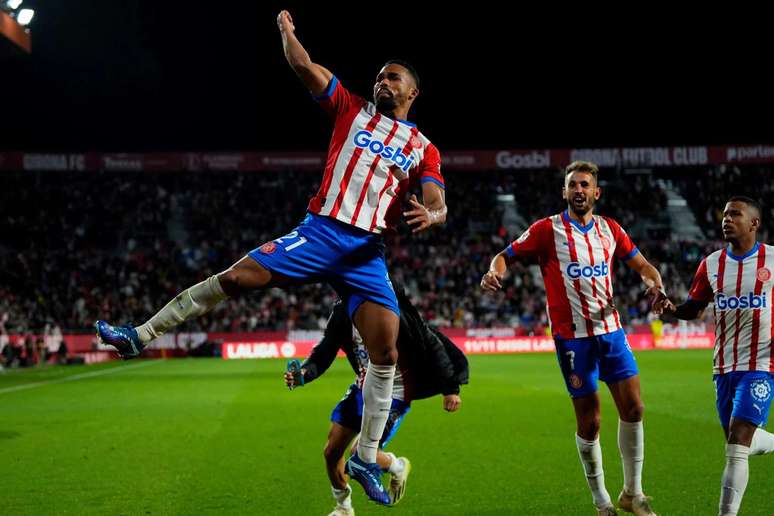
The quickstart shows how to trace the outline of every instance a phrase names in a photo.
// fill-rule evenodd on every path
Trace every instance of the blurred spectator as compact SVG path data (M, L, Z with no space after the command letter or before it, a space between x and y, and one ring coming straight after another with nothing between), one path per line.
M66 365L68 362L68 348L66 343L64 339L61 339L59 342L58 348L56 352L56 363L60 365Z

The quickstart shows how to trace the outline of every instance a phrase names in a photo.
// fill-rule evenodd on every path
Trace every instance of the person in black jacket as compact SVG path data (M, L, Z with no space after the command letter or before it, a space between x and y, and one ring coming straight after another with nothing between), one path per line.
M409 409L412 400L428 398L439 394L443 394L443 408L450 413L458 410L461 404L460 385L468 383L468 362L463 352L438 330L428 326L401 287L393 281L401 313L399 334L397 344L399 355L395 376L390 414L381 439L377 462L383 470L390 473L389 495L393 506L402 498L411 466L408 459L383 452L382 448L391 440ZM347 313L346 306L338 301L331 314L323 337L300 367L285 373L285 384L292 389L312 381L324 373L332 363L339 350L343 351L356 375L356 380L333 411L331 418L332 423L324 453L328 474L337 506L329 516L350 516L355 514L351 504L351 490L345 470L345 453L361 428L360 421L363 403L361 389L368 362L368 355L362 341Z

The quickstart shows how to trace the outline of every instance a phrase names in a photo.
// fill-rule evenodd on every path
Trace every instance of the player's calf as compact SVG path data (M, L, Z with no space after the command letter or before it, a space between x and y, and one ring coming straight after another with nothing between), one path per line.
M216 276L212 276L207 279L187 289L179 294L144 324L135 329L141 342L146 343L157 338L183 322L200 316L206 313L228 297Z

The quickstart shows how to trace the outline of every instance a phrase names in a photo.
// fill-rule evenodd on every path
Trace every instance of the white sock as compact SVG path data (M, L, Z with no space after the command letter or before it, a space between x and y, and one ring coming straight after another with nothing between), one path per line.
M396 476L401 475L405 468L405 465L403 461L395 456L393 453L389 452L385 454L391 459L391 463L389 467L388 466L388 471L391 475Z
M348 484L344 489L338 489L332 486L332 492L335 499L338 505L346 509L352 509L351 498L352 489Z
M375 463L379 441L382 436L389 413L392 401L392 393L395 365L377 365L369 362L363 385L363 398L364 404L361 431L357 447L358 456L366 463Z
M601 448L598 437L595 441L588 441L575 434L576 444L581 462L583 466L589 487L592 493L593 501L594 505L599 508L607 506L611 504L611 498L605 487L602 460Z
M629 495L638 495L643 493L641 477L644 459L644 433L642 421L632 423L619 420L618 433L618 445L622 460L624 481L624 491Z
M751 448L742 445L730 444L726 444L726 465L723 474L721 484L721 493L719 507L719 512L720 516L733 516L737 514L747 485L749 476L748 457Z
M757 428L753 436L749 453L751 455L760 455L774 452L774 434L768 432L762 428Z
M223 290L217 277L213 275L204 281L193 286L179 294L145 323L135 328L142 343L148 342L165 333L170 329L189 319L203 315L228 297Z

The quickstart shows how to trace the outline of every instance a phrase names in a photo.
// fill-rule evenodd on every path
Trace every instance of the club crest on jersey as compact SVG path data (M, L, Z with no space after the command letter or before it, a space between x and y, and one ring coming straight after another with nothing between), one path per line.
M264 244L258 249L263 253L266 254L272 254L276 249L276 244L273 242L268 242Z
M569 376L569 382L571 386L575 389L578 389L582 387L583 383L582 379L574 373Z
M611 244L610 240L606 236L602 235L601 234L599 238L602 245L605 250L609 250L611 246Z
M766 282L770 280L771 278L771 272L768 268L762 267L757 270L756 275L757 279L762 282Z
M606 261L600 264L583 266L577 262L570 262L566 268L566 273L571 279L603 277L608 276L609 272L609 267Z
M421 140L418 136L414 135L410 138L410 144L412 148L414 148L419 149L423 147L423 144Z
M763 402L768 401L771 395L771 386L766 379L760 379L752 382L750 386L750 392L753 397L757 400Z
M404 155L398 148L386 145L382 141L373 138L373 134L369 131L361 130L354 135L354 144L361 149L369 149L372 153L380 156L384 159L395 164L399 168L405 172L413 165L414 157Z
M723 310L750 309L758 309L767 308L767 298L765 293L761 295L756 295L751 292L747 295L743 296L727 296L721 293L716 295L715 300L716 309L723 311Z

